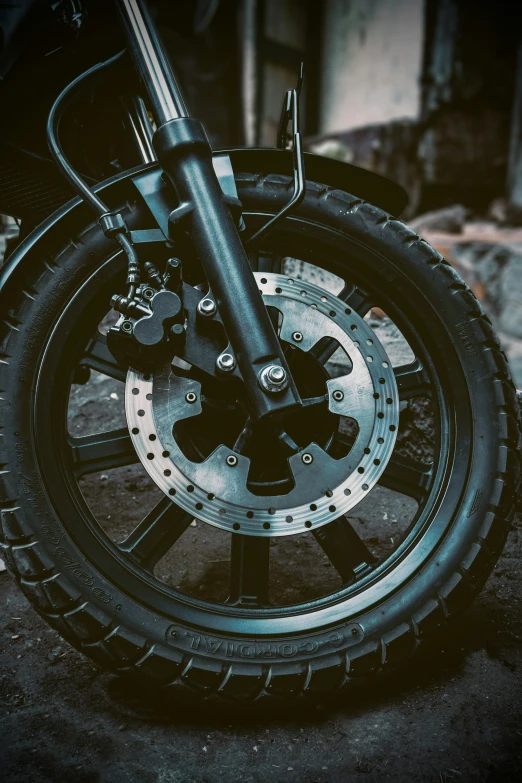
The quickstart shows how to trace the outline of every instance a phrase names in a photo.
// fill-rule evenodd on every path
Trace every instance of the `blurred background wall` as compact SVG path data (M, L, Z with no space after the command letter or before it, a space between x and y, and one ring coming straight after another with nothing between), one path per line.
M187 0L150 2L191 112L204 122L214 147L241 146L274 146L284 92L295 85L301 60L305 61L306 75L301 116L307 149L376 171L403 184L411 202L403 216L457 268L491 316L507 348L518 385L522 388L522 31L519 19L520 1L492 0ZM91 0L85 24L96 34L97 49L87 53L97 61L124 46L106 0ZM5 241L16 238L17 227L11 219L0 217L0 259ZM86 146L96 137L88 120L100 116L89 111L80 117ZM32 104L26 128L32 133L32 117L39 116L43 130L48 109L39 113ZM113 157L101 179L126 166ZM67 60L61 69L65 82L71 77ZM41 154L48 154L42 129ZM31 79L40 71L30 63ZM111 99L114 86L106 85ZM43 103L52 99L42 93Z
M186 69L175 45L170 51L181 75L185 74L193 111L205 121L216 147L234 144L274 146L284 91L294 86L301 59L306 69L302 119L307 149L382 173L403 184L411 200L404 217L457 268L491 316L506 348L518 386L522 388L522 90L522 27L519 20L520 3L508 0L340 0L222 0L209 27L192 41L200 41ZM198 75L201 62L207 62L205 71ZM217 96L225 99L226 112Z
M510 0L375 0L222 0L209 28L201 36L190 58L191 76L185 80L194 84L193 108L212 130L214 143L273 146L284 91L294 85L300 61L304 59L307 76L302 117L308 148L376 170L401 182L411 197L410 215L458 201L483 214L496 199L503 198L514 211L522 211L522 58L517 59L521 41L518 4ZM219 101L198 98L198 83L216 84L226 78L227 87L224 93L227 112ZM189 69L175 46L172 54L182 73Z

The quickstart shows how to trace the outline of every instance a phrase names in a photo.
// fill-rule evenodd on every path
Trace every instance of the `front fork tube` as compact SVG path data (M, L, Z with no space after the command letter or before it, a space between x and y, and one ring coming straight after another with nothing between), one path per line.
M223 200L223 194L213 168L211 149L202 124L189 117L177 83L144 0L117 0L130 54L147 90L158 127L153 139L153 145L161 165L175 187L182 205L171 214L171 225L180 219L187 221L194 245L217 305L244 381L251 415L255 419L300 404L300 399L232 218ZM288 384L285 389L274 392L264 390L260 384L260 372L271 365L282 366L286 373Z
M245 384L251 414L254 419L301 404L300 398L254 276L213 167L211 149L202 124L193 118L182 117L168 121L160 126L154 135L153 144L161 166L172 182L179 196L180 204L169 217L169 229L174 232L178 223L189 230L197 254L216 302ZM265 367L279 365L284 368L289 382L287 387L274 393L262 389L259 376Z

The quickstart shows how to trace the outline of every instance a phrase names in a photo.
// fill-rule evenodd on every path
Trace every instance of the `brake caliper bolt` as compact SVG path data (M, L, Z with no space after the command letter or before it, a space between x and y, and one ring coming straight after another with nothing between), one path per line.
M286 373L284 369L279 366L275 365L268 369L268 377L272 383L282 384L286 379Z
M148 299L152 299L154 296L154 290L151 288L145 288L143 292L143 296Z
M227 373L231 372L235 369L236 365L235 359L233 355L229 353L223 353L216 359L216 367L220 372Z
M302 456L302 462L306 465L312 464L313 460L313 456L309 453L304 453Z
M206 317L210 317L215 314L217 309L215 302L211 298L205 297L199 303L197 307L198 313L202 316Z
M230 467L235 467L238 463L238 459L234 454L233 456L232 454L227 456L226 460L226 464Z
M332 395L333 399L337 402L343 401L344 397L344 393L340 390L335 390Z
M131 321L124 321L121 325L121 329L127 333L131 333L133 329L133 326Z
M185 396L185 399L187 403L192 404L196 402L197 401L197 397L196 393L192 392L188 392Z
M259 377L259 383L264 390L272 393L279 392L285 389L288 384L288 378L285 369L280 365L270 365L261 370Z
M301 342L303 339L303 335L301 332L297 331L293 333L292 338L294 341L295 342Z

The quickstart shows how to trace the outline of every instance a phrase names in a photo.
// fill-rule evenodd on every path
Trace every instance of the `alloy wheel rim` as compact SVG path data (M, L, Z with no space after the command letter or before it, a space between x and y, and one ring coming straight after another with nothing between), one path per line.
M426 513L426 507L431 493L407 538L391 555L355 584L343 588L311 602L298 603L282 607L241 607L205 602L185 595L159 581L133 561L125 556L125 550L109 541L105 535L100 533L96 521L92 518L81 493L68 476L67 482L83 521L90 534L94 533L97 540L97 552L104 555L100 567L111 578L112 563L119 562L132 576L146 591L150 601L144 596L142 600L163 613L179 617L190 616L194 622L195 611L202 625L231 630L234 626L234 617L241 618L243 632L262 633L275 633L284 631L284 617L294 617L292 627L296 630L335 621L352 613L359 613L369 603L363 598L371 588L373 602L381 600L389 594L386 585L386 575L394 571L397 580L411 573L411 562L406 563L411 554L418 549L424 559L432 549L432 544L428 545L425 535L430 530L440 541L443 531L439 524L435 529ZM447 447L442 454L445 464L442 472L440 463L433 475L433 483L440 485L448 471L449 453ZM112 278L117 272L114 258L104 264L106 281ZM84 285L71 301L68 310L76 305L78 296L92 286L94 275ZM70 532L81 547L88 537L77 535L79 528ZM64 460L62 455L62 472L70 473L70 454ZM296 617L306 612L306 622L295 622ZM96 274L98 285L102 276L100 269ZM107 265L112 262L114 271L108 272ZM432 502L429 511L433 515L436 510ZM55 336L61 327L59 322L54 331ZM445 427L447 437L451 429L451 425ZM121 257L117 265L121 271L122 263ZM131 590L122 583L124 590ZM92 560L98 565L96 557ZM87 297L91 303L93 297ZM246 618L252 618L251 624Z

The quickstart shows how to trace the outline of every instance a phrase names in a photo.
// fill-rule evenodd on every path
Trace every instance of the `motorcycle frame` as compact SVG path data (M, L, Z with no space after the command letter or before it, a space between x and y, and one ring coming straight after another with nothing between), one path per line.
M132 60L147 92L157 127L151 142L160 165L177 192L180 204L169 216L169 233L173 239L179 230L188 230L208 283L209 289L216 302L230 342L229 352L233 353L244 382L251 416L255 420L267 415L279 413L302 404L273 325L258 288L245 250L212 164L212 151L202 124L189 115L167 57L143 0L116 0ZM275 393L267 392L258 381L264 369L274 365L283 366L288 380L287 387Z

